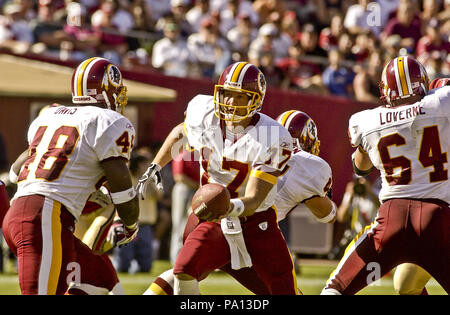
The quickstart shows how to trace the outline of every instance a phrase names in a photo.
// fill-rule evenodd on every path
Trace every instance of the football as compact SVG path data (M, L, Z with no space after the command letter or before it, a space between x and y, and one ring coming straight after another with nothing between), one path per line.
M230 195L228 190L225 186L218 184L214 183L210 183L200 187L193 196L192 201L192 210L195 215L200 219L208 221L216 219L225 214L229 211L230 201Z

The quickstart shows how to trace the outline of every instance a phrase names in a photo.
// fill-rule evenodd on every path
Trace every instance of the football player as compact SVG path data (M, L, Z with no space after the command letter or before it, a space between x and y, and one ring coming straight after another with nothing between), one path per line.
M118 276L103 272L109 269L108 263L73 235L74 225L79 218L89 196L100 187L106 178L110 191L110 196L121 219L115 226L116 245L120 246L133 240L138 230L137 220L139 212L138 201L127 165L133 145L135 134L134 127L122 114L127 102L126 88L123 84L122 75L117 66L103 58L94 57L83 61L75 70L72 77L72 100L75 106L60 106L48 108L33 121L28 130L28 156L17 177L18 189L12 200L11 206L3 222L3 232L8 245L18 258L19 282L22 294L65 294L70 285L69 293L100 293L96 288L96 283L115 282L111 277ZM83 286L84 277L88 277L89 281ZM116 291L113 286L104 291Z
M429 91L429 80L424 66L410 56L401 56L390 61L385 67L382 73L380 89L384 106L359 112L351 116L349 123L349 133L351 144L357 148L352 156L354 171L359 175L367 175L375 168L379 169L382 182L382 188L379 195L381 203L376 220L350 243L336 269L331 275L321 294L354 294L374 281L379 279L396 266L402 263L412 263L420 266L436 279L446 292L450 292L450 275L448 268L450 261L450 247L449 236L450 222L448 166L447 150L450 146L450 129L448 123L450 115L450 87L446 86Z
M289 131L293 139L293 154L277 183L277 195L274 203L277 210L277 218L279 222L284 219L292 212L306 206L316 217L319 222L326 223L331 223L335 222L337 208L334 202L330 199L332 179L331 169L328 163L318 156L320 144L318 137L316 124L307 113L296 110L292 110L282 113L276 120ZM234 271L228 263L220 269L227 272L248 289L256 294L269 294L269 290L261 280L253 268L246 268ZM159 275L146 291L144 295L173 295L173 285L174 281L173 270L171 269ZM197 222L195 216L191 214L185 231L185 235L189 234Z
M425 286L432 276L422 268L414 264L409 263L405 263L400 265L396 268L395 273L393 278L394 288L397 293L401 295L426 295L428 294L427 290ZM450 78L435 78L429 85L429 90L439 88L450 84Z
M185 121L174 128L166 139L149 168L140 179L137 189L142 195L149 180L153 180L161 187L161 168L177 156L182 145L180 139L186 136L190 146L200 153L201 175L202 184L208 183L218 183L227 187L231 196L230 209L224 219L208 209L209 222L201 220L187 237L177 257L174 267L174 294L199 294L197 282L203 279L212 271L223 266L231 261L235 270L247 266L253 266L258 275L266 285L270 294L298 294L293 263L286 243L278 226L274 204L277 180L292 155L292 138L285 128L273 119L259 112L262 106L266 90L265 77L257 67L247 62L237 62L228 66L221 75L215 87L213 96L199 95L193 98L187 106ZM231 253L230 246L236 248L237 256Z

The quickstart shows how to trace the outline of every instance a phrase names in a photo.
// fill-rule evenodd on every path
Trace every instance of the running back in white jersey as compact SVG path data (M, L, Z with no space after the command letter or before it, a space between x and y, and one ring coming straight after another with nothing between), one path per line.
M332 172L328 163L321 158L305 151L299 150L291 158L288 163L288 171L277 181L278 193L275 200L275 206L277 210L277 215L278 221L283 220L291 211L295 211L302 207L306 207L303 202L314 197L324 197L332 184Z
M393 198L436 198L450 203L450 188L448 178L448 153L450 149L450 87L446 86L432 91L420 101L410 105L399 106L394 108L379 107L354 114L349 120L349 132L351 143L355 147L359 146L368 153L373 164L381 172L382 186L379 197L381 201Z
M124 158L129 160L135 136L134 128L127 118L114 111L93 106L73 107L60 106L47 109L32 122L28 131L29 156L23 166L18 179L18 189L14 199L25 195L39 194L61 202L77 221L90 194L97 190L105 179L105 173L99 162L111 158Z
M249 176L255 176L263 178L271 175L265 174L276 171L282 171L289 159L293 150L292 145L293 141L287 130L272 118L260 113L255 114L251 126L247 127L244 133L240 134L233 140L228 139L225 130L221 128L221 121L214 113L213 96L199 95L190 101L186 110L185 129L190 146L200 152L202 184L209 182L222 184L227 187L230 192L231 198L236 198L244 196ZM256 211L263 211L272 206L277 192L276 185L272 189Z

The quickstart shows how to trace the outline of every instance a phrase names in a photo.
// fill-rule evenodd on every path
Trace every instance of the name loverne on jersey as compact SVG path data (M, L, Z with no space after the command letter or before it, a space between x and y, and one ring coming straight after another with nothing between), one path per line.
M419 104L419 105L413 107L409 107L404 109L392 110L385 112L380 112L379 115L380 121L380 125L383 125L388 123L395 122L401 120L405 120L416 117L417 116L426 114L423 108L423 105Z

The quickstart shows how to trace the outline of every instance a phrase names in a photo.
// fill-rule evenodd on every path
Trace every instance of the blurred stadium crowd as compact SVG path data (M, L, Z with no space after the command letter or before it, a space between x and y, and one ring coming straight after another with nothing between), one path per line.
M304 0L69 0L0 0L0 51L21 54L34 53L67 60L82 60L90 56L103 56L124 67L156 70L171 76L216 78L229 63L238 60L248 60L262 69L270 86L324 94L329 93L367 102L379 102L378 84L383 65L398 54L411 54L425 65L431 79L450 75L450 0Z

